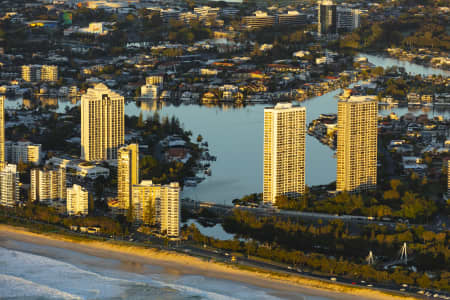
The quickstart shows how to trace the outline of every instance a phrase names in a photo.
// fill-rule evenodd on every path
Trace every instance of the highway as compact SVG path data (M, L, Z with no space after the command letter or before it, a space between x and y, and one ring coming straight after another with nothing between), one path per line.
M44 222L32 220L27 220L29 222L51 226L58 230L62 230L67 234L92 238L97 240L110 241L118 240L122 243L126 243L143 247L176 252L194 256L209 261L214 261L232 265L234 264L261 269L263 271L276 272L282 274L293 276L300 276L306 278L318 280L334 284L339 284L351 287L361 287L391 293L395 293L420 299L450 299L450 295L440 292L431 290L427 291L415 287L391 285L383 285L361 281L357 281L346 278L328 275L322 275L304 271L295 266L290 266L286 264L242 256L237 256L236 261L232 262L232 254L222 250L209 247L201 247L189 241L168 242L163 239L142 234L137 232L126 237L115 237L103 235L74 232L63 226L55 225L51 225ZM25 218L9 216L20 221L25 221ZM418 292L424 292L420 295Z
M258 207L236 206L226 205L207 202L202 202L182 199L182 204L184 207L193 208L198 208L202 207L210 209L216 212L220 215L224 216L232 214L232 209L237 209L247 211L253 213L258 216L275 216L283 218L295 218L308 219L313 221L320 219L324 221L340 220L347 223L366 224L377 224L380 226L385 226L393 228L400 222L398 222L387 220L381 220L369 217L363 216L341 215L337 215L321 213L307 212L284 210L268 207ZM407 223L407 227L422 226L427 230L439 232L445 229L441 226L436 226L425 224L411 224ZM446 224L445 230L449 229Z

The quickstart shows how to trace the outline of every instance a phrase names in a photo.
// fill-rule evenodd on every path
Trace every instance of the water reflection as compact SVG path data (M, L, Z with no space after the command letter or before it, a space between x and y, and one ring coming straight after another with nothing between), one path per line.
M186 187L183 192L183 196L202 201L231 204L232 199L248 194L262 191L263 131L263 110L266 104L244 105L237 105L227 103L216 105L178 104L174 105L158 101L139 102L127 101L125 108L126 115L138 116L142 112L144 118L158 110L161 116L177 117L186 129L192 131L194 137L200 134L209 144L210 153L218 158L212 163L211 169L213 176L209 177L196 187ZM333 151L311 136L306 135L306 185L328 184L336 179L336 162L333 156ZM337 90L322 96L315 97L300 103L306 110L307 123L318 118L321 113L337 113L337 97L341 90ZM394 65L403 66L408 73L428 75L433 74L449 75L450 72L421 66L408 62L374 55L362 54L361 56L368 57L369 61L378 66L388 67ZM450 117L450 108L439 106L418 108L410 107L386 107L380 110L380 115L388 115L394 111L399 117L409 112L417 115L425 113L430 117L442 115L446 118ZM16 98L5 101L5 107L9 109L20 108L23 104L26 108L32 104L29 99ZM57 99L58 102L54 110L61 113L77 104L76 100L62 99ZM54 100L46 100L53 104Z
M199 230L202 234L207 236L222 240L230 240L234 239L234 235L226 232L223 228L221 224L217 224L213 226L209 227L205 227L197 221L191 219L186 222L180 225L182 226L185 224L188 226L192 224L196 224L195 225Z

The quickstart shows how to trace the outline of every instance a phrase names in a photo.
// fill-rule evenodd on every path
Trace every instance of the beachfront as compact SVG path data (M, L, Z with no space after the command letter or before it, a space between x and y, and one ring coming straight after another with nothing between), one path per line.
M21 228L0 225L0 247L27 252L27 249L17 249L17 242L44 246L48 249L55 248L74 251L97 258L120 261L124 264L133 267L126 270L130 272L141 272L142 268L135 266L140 265L156 266L163 269L162 273L176 274L180 276L187 275L198 275L206 277L233 281L272 290L275 296L294 299L300 294L327 299L408 299L405 297L395 296L377 291L350 287L294 276L281 276L277 274L265 273L243 270L226 265L206 261L186 255L136 247L124 246L107 242L87 241L72 241L66 237L52 234L48 235L36 234ZM51 255L51 253L36 253L45 256ZM63 256L60 251L58 256Z

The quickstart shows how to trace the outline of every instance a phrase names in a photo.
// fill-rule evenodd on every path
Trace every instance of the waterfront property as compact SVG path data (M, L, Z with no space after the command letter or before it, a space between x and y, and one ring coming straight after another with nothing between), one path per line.
M283 103L279 103L274 107L264 109L264 180L263 199L265 203L275 204L277 197L285 195L295 198L299 198L305 191L305 161L306 109L303 107L293 107L292 104Z

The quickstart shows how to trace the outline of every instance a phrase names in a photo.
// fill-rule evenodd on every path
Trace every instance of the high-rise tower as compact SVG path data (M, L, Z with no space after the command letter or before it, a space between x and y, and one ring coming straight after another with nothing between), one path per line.
M264 109L264 169L263 198L264 202L275 204L277 196L285 195L296 198L305 193L305 149L306 119L306 109L303 107L294 107L288 103L279 103L274 107Z
M116 159L118 147L124 143L124 97L110 90L103 84L98 84L93 88L89 88L86 94L81 97L81 153L82 159L89 161L96 161Z
M375 97L365 96L353 96L345 100L338 101L338 121L337 152L337 191L343 191L354 192L365 191L376 187L377 179L377 129L378 105Z
M131 202L132 186L139 183L139 148L138 144L131 144L120 148L118 152L118 195L119 207L122 209L128 209Z
M330 34L337 34L337 10L336 5L331 1L329 0L319 1L318 8L318 32L319 36Z

